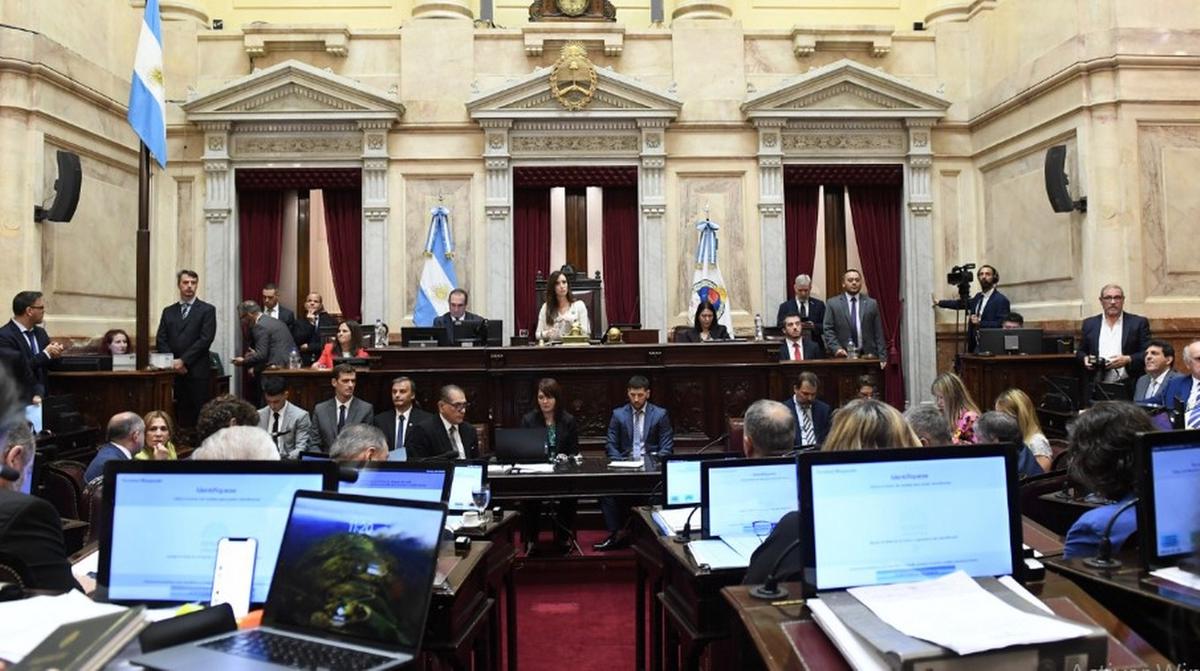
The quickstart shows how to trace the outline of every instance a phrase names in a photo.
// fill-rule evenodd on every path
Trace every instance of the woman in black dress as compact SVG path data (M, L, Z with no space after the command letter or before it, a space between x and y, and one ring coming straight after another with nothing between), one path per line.
M546 444L549 459L559 454L573 456L579 453L578 428L575 418L563 409L561 386L553 378L545 378L538 381L537 407L524 415L521 421L521 428L537 428L546 430ZM574 499L552 501L553 511L555 546L562 552L569 553L572 547L573 527L577 505ZM533 548L539 532L541 513L541 503L536 501L522 503L522 537L528 555Z
M694 317L694 324L693 328L678 334L678 342L699 343L703 342L724 341L730 340L730 335L726 327L718 323L714 306L706 301L701 301L696 310Z

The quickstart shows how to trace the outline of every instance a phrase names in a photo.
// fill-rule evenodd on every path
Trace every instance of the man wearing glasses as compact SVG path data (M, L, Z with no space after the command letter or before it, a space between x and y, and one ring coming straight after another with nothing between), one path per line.
M469 404L462 389L454 385L445 385L440 391L436 415L412 426L408 442L408 460L457 460L478 458L478 440L475 428L465 420Z
M21 386L22 399L27 403L39 404L47 392L48 372L62 355L64 347L61 343L51 342L46 330L40 326L44 319L46 307L42 293L37 291L22 291L15 295L12 302L13 318L0 329L0 357Z
M1102 288L1100 295L1102 314L1086 318L1082 324L1082 340L1077 355L1088 370L1095 372L1101 382L1126 382L1137 379L1144 371L1144 361L1145 351L1151 339L1149 323L1146 318L1124 311L1125 296L1122 288L1115 284L1108 284Z

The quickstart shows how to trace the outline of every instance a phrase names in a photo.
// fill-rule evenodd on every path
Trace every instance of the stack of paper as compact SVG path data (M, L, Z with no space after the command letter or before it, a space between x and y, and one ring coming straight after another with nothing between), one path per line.
M700 514L697 510L697 506L683 508L663 509L654 511L651 515L665 535L678 535L691 517L693 524L692 528L700 528Z
M718 539L699 540L688 543L687 548L698 567L714 570L748 567L753 553L762 542L756 536L735 536Z
M12 662L18 662L62 625L126 610L123 606L96 603L78 591L72 591L56 596L38 596L21 600L0 603L0 622L5 623L0 629L0 658Z

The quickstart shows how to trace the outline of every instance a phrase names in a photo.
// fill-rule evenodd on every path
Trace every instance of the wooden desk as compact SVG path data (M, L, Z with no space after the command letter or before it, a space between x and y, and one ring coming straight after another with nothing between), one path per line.
M454 556L452 544L443 544L438 561L438 572L446 576L445 583L435 587L430 603L422 654L445 663L454 669L495 668L498 663L500 651L490 644L492 640L488 633L494 602L488 595L486 587L486 557L492 547L490 543L483 541L473 544L465 557Z
M604 496L649 496L659 488L662 480L661 471L657 461L648 457L643 469L621 469L609 468L607 457L588 456L577 466L572 460L562 464L557 464L553 473L513 473L509 474L489 473L489 483L491 487L493 500L510 505L519 501L594 498Z
M834 671L849 668L836 648L816 623L812 621L810 612L803 602L786 605L778 605L749 596L749 587L739 585L722 589L723 598L735 614L737 623L734 647L734 668L746 670L766 668L771 671L818 669ZM1059 615L1075 621L1098 624L1109 632L1108 668L1122 669L1147 668L1169 668L1165 658L1089 595L1068 580L1048 573L1046 581L1029 585L1028 589L1044 601ZM799 652L781 626L792 622L799 631ZM786 583L782 585L793 596L801 594L802 586L798 583Z
M516 556L514 536L520 514L514 511L505 511L500 519L483 526L469 529L464 528L456 532L455 536L466 536L472 539L472 543L486 542L491 546L485 557L488 592L494 604L497 626L491 627L491 646L498 653L501 649L501 637L503 633L505 657L508 671L517 671L517 614L515 582L512 569ZM500 669L500 656L496 654L494 668ZM504 613L502 618L499 611L503 602Z
M55 394L73 394L76 398L77 407L88 425L105 427L112 416L122 411L135 411L139 416L156 409L173 412L173 390L175 375L174 371L135 371L50 372L50 386Z
M800 370L811 370L821 379L821 397L835 407L857 393L856 377L869 372L883 383L876 360L820 360L809 362L778 362L778 342L742 341L718 344L627 344L580 347L430 348L385 348L371 351L380 360L377 367L359 373L357 395L380 409L390 407L390 382L401 374L416 382L418 405L428 410L435 408L439 387L450 382L462 386L470 403L467 421L501 427L518 427L522 415L536 406L536 382L543 377L555 377L564 389L563 405L579 422L581 447L586 451L602 450L612 409L627 402L625 384L632 374L646 375L652 383L652 401L668 409L679 449L702 446L725 432L725 417L742 416L750 403L761 398L787 398ZM333 394L328 371L277 370L264 373L286 378L293 403L308 410Z
M1067 376L1079 381L1076 392L1082 399L1082 366L1073 354L1012 355L985 356L965 353L961 358L961 376L968 391L982 409L992 409L997 396L1006 389L1017 388L1025 391L1036 404L1051 387L1042 380L1042 376Z

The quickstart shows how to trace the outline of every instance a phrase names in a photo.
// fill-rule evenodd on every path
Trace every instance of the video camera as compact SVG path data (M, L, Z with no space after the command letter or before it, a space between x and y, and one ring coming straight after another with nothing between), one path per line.
M976 264L970 263L958 266L954 266L947 275L947 283L957 287L959 295L965 306L969 299L971 284L974 280L974 273L971 271L976 268Z

